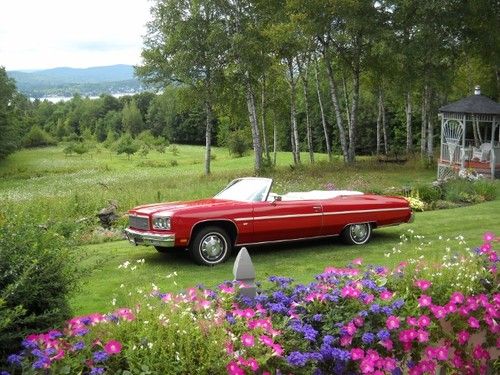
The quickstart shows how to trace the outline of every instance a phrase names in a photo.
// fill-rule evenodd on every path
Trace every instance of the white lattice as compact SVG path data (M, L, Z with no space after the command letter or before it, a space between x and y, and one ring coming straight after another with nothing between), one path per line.
M438 167L438 179L440 180L444 180L458 176L457 175L457 171L453 168L448 166L440 165Z
M443 128L443 136L448 148L449 158L449 162L454 162L455 153L457 146L461 143L463 132L463 127L461 123L454 121L446 121Z

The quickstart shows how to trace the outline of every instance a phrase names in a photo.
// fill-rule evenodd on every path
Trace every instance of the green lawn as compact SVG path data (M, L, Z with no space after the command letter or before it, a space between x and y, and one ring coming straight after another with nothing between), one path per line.
M250 253L257 272L257 280L264 281L271 275L288 276L302 282L311 281L313 276L329 265L341 266L360 256L366 264L394 265L409 258L424 255L427 259L438 261L448 246L453 251L462 251L468 246L472 247L480 243L482 235L485 231L499 231L500 198L494 201L471 206L447 210L417 213L415 223L376 230L372 241L362 246L346 246L338 238L281 245L273 245L249 248ZM117 305L126 303L128 292L134 294L151 288L153 283L163 291L177 291L200 283L212 287L225 280L231 280L234 255L225 264L215 267L204 267L193 264L186 252L178 251L167 254L161 254L149 247L133 247L125 241L110 243L88 246L84 249L89 256L87 261L89 265L99 264L88 277L82 291L72 299L72 303L75 313L80 314L96 311L106 312L112 309L112 299L116 297ZM412 229L415 235L426 237L422 239L414 238L399 245L401 234L410 235L407 229ZM459 245L455 238L460 235L464 236L467 245ZM126 269L119 269L118 266L129 260L132 264ZM392 254L393 247L402 251ZM141 259L145 259L144 265L136 262ZM134 270L129 269L134 265L138 267ZM178 276L171 276L175 271Z
M212 163L212 176L203 176L203 146L178 146L178 156L168 150L165 154L151 153L147 158L118 156L104 149L82 156L65 156L61 147L25 150L15 153L0 163L0 198L3 210L30 213L41 223L67 223L71 230L84 231L90 227L79 228L78 219L85 217L95 218L95 214L112 199L118 201L121 213L138 204L161 201L194 199L212 196L233 178L253 174L253 157L232 158L225 149L214 148L215 159ZM257 278L263 282L270 275L284 275L305 282L329 265L344 265L351 259L362 257L365 262L390 265L423 252L426 256L437 260L449 246L463 250L465 245L457 246L456 236L463 235L470 246L479 243L485 230L500 232L500 182L497 181L497 200L472 206L447 210L418 213L413 224L376 230L372 242L360 247L349 247L335 239L251 248L250 253L257 270ZM119 305L127 304L128 294L149 289L152 282L164 291L176 291L201 283L211 287L225 280L232 279L233 256L226 264L212 268L195 266L184 251L160 255L152 248L131 246L125 240L85 246L77 249L85 254L84 266L89 266L81 291L71 299L75 314L112 310L112 299ZM333 163L327 163L325 155L316 155L317 164L309 166L307 153L302 155L304 167L292 168L291 153L278 153L278 168L266 175L275 179L274 191L278 193L303 190L324 189L326 184L332 184L339 189L352 189L364 191L386 192L419 183L429 183L436 177L436 170L424 168L417 162L400 165L378 163L368 158L360 158L355 165L347 167L337 158ZM415 239L398 246L401 234L409 234L408 229L414 230L414 235L426 236L423 240ZM129 260L132 265L125 269L117 267ZM387 258L384 254L391 253L395 247L397 251ZM145 264L136 263L144 258ZM176 159L176 167L170 163ZM177 276L168 276L176 272Z

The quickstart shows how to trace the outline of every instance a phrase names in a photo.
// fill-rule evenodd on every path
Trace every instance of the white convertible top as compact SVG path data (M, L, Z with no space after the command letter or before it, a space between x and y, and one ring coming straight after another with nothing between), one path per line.
M290 192L282 196L282 201L303 200L319 200L332 199L340 196L344 196L363 195L363 193L358 191L342 190L330 190L326 191L318 190L314 190L306 192Z

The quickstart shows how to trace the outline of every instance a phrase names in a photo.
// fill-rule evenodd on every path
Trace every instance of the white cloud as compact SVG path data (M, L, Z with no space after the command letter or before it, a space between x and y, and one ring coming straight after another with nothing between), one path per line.
M9 0L2 2L0 17L0 65L5 66L7 70L48 68L61 66L82 67L116 64L139 64L142 44L142 37L146 31L145 25L149 18L149 10L151 3L146 0Z

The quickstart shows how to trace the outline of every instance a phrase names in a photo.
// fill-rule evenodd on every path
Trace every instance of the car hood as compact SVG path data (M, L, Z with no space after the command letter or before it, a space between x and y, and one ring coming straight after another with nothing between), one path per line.
M136 215L145 215L166 214L170 215L180 211L184 211L189 210L194 208L209 207L215 207L223 205L237 204L242 202L237 202L212 198L208 199L189 201L179 201L175 202L159 203L139 206L129 211L129 214Z

